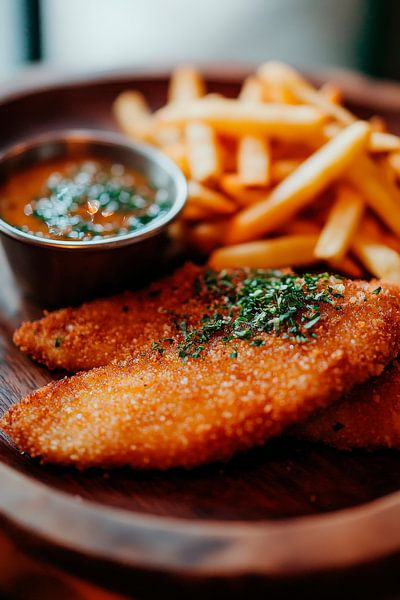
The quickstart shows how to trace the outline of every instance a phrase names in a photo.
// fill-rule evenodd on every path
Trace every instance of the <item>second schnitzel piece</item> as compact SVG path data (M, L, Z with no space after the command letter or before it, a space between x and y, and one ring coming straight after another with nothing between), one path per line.
M382 447L395 448L400 448L400 366L396 359L379 377L370 380L356 387L342 399L330 406L321 413L314 416L304 424L296 427L293 433L300 439L325 443L340 449L368 448L373 449Z
M0 425L22 450L47 462L75 465L80 468L130 465L135 468L162 469L179 466L189 467L216 460L226 460L235 453L262 443L336 400L355 385L381 373L385 365L400 352L400 303L398 287L383 284L343 281L325 275L304 277L274 272L245 273L239 282L225 272L211 276L206 283L219 299L202 315L196 327L182 321L175 338L161 339L135 357L52 383L32 394L10 409L0 421Z

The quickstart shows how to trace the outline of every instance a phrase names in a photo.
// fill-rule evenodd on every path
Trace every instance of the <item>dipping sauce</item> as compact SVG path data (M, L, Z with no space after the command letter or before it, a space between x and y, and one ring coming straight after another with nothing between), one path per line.
M17 173L8 179L0 188L0 218L19 229L37 236L54 239L74 241L93 240L122 235L139 230L168 211L172 204L166 189L158 189L142 174L129 168L96 157L94 161L90 159L78 160L65 159L40 163Z

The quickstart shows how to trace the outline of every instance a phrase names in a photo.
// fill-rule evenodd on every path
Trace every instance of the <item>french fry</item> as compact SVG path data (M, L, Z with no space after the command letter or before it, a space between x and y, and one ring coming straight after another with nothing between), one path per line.
M188 66L182 66L174 70L171 76L168 92L168 103L180 103L182 104L191 100L204 96L205 92L205 85L202 77L196 68Z
M211 214L224 215L230 215L236 211L237 207L233 201L222 194L201 184L196 181L192 180L188 182L188 198L190 203L194 206L198 206Z
M327 261L330 268L335 272L340 272L345 274L353 278L360 278L363 276L363 272L359 265L349 256L346 256L339 260L331 260Z
M364 207L364 201L359 193L347 186L341 186L338 187L336 200L330 212L327 220L320 234L315 250L315 257L320 259L333 260L339 261L345 256L351 244L352 239L358 227Z
M369 206L396 235L400 236L400 207L399 192L395 185L390 183L382 174L377 166L368 158L365 156L359 159L345 175L348 180L362 195Z
M186 177L190 177L190 167L189 167L187 151L185 144L182 142L176 142L171 144L165 145L163 148L163 152L177 164L184 173Z
M122 130L132 138L148 141L158 146L181 167L188 180L188 201L178 221L180 236L204 255L212 252L211 263L214 267L245 266L267 268L325 263L329 269L357 277L363 276L360 264L376 275L400 282L400 137L387 132L386 122L380 117L371 117L368 123L360 121L342 105L342 91L330 81L318 90L292 68L276 62L268 62L244 80L238 99L229 99L219 94L206 94L203 79L194 67L181 67L175 70L171 78L166 106L152 115L141 93L127 91L119 96L113 106L114 114ZM330 185L336 181L336 200L332 206ZM272 232L271 239L259 239Z
M270 164L271 160L270 147L269 143L264 139L254 136L245 136L239 141L237 163L238 161L238 174L240 179L244 185L253 186L264 186L268 185L270 178Z
M254 268L278 268L290 265L295 266L302 266L311 264L315 262L314 249L318 236L314 234L308 235L296 235L286 236L265 240L251 242L219 248L212 253L208 264L213 268L217 270L225 268L245 267Z
M139 92L133 91L126 91L121 93L113 103L112 110L116 120L119 126L124 133L131 138L148 141L152 141L154 133L154 122L152 114L143 95Z
M382 132L374 131L371 133L371 137L369 145L369 152L391 152L400 150L400 137L393 134Z
M393 152L388 155L388 161L395 173L398 178L400 177L400 152Z
M279 86L287 90L296 98L300 101L309 104L318 108L335 118L341 123L345 125L350 124L357 119L348 110L332 101L323 93L319 92L310 84L296 71L287 65L276 62L267 62L259 67L257 71L258 77L267 84Z
M320 235L321 228L316 221L304 218L301 218L297 218L292 220L285 224L279 231L280 233L289 234L316 234Z
M209 211L203 207L202 207L197 204L192 203L188 200L184 208L181 213L180 218L185 222L202 221L210 219Z
M340 89L334 84L330 82L326 82L320 87L319 93L323 95L332 103L338 105L342 104L342 93Z
M219 184L222 190L229 196L235 200L238 205L244 207L259 201L264 198L267 192L267 188L256 189L247 187L242 181L237 173L224 173L219 180Z
M190 235L190 240L197 250L204 254L208 254L218 247L223 245L223 241L227 225L227 221L219 221L215 222L205 222L194 225L191 230Z
M200 122L190 122L186 127L185 132L188 156L188 160L191 176L194 179L200 182L204 182L211 181L219 176L221 172L221 161L216 136L214 131L208 124Z
M369 144L368 145L368 150L373 153L394 152L400 150L400 137L392 134L375 131L371 131ZM342 126L337 123L328 123L323 128L323 132L326 138L329 139L337 135L342 130Z
M275 104L260 104L246 103L231 99L210 99L204 98L187 103L183 106L171 104L161 109L155 113L156 122L161 126L185 126L188 122L197 121L202 121L209 124L217 133L241 137L245 135L262 135L289 140L300 140L321 132L323 124L326 118L323 112L314 107L310 106Z
M271 183L275 184L279 183L288 176L295 170L298 168L302 161L299 159L281 159L272 162L271 167Z
M373 115L369 120L371 127L371 128L373 132L383 132L381 133L387 132L387 126L385 121L382 116L377 115Z
M160 148L164 149L165 146L169 146L175 144L182 144L182 133L180 128L171 126L172 127L165 127L161 128L154 126L153 135L154 144L159 146Z
M168 103L183 104L188 101L202 97L205 93L205 87L203 79L199 72L195 68L188 66L183 66L175 69L171 76L168 92ZM158 128L155 135L157 143L161 146L165 144L171 144L175 142L179 142L181 137L181 133L178 127L171 126L171 127Z
M280 226L310 202L325 188L342 174L355 159L367 146L371 127L365 122L359 121L350 125L308 158L290 175L283 181L263 200L244 209L234 217L227 234L227 243L235 244L256 239Z
M400 254L391 248L363 233L358 233L353 242L352 248L354 253L369 271L375 276L391 282L400 283Z
M330 122L325 125L323 129L323 133L327 140L332 138L339 134L342 131L343 127L339 124L336 122Z
M248 76L245 80L242 86L239 96L239 100L242 102L255 102L255 103L263 101L263 87L260 81L254 76Z
M385 229L381 222L376 219L372 214L366 214L363 218L360 228L360 232L365 235L370 237L381 243L390 247L400 253L400 238Z
M321 231L319 225L313 220L302 218L298 218L291 221L279 231L287 235L288 234L315 234L319 239L320 231ZM355 278L360 278L363 273L358 264L349 256L345 256L339 260L332 259L325 261L334 272L340 272Z
M254 186L261 186L269 184L271 158L270 145L268 141L258 136L253 136L247 135L240 139L238 146L237 163L237 168L239 177L245 185ZM262 102L262 87L259 81L254 78L246 80L242 88L239 98L240 102L247 103Z

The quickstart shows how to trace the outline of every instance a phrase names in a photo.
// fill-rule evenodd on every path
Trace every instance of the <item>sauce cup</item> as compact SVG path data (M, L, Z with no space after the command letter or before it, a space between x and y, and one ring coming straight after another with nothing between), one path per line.
M22 231L0 218L0 238L13 273L23 295L33 299L42 306L51 308L71 304L76 304L99 295L107 295L123 289L139 287L160 273L165 264L170 248L167 232L168 225L177 217L186 202L187 187L184 175L172 161L153 147L129 141L121 135L110 132L86 130L69 130L49 133L32 138L9 148L0 154L0 184L24 169L43 161L66 158L77 159L96 158L110 160L141 172L158 187L166 189L172 206L166 212L143 226L140 230L102 239L77 241L60 240L41 237Z

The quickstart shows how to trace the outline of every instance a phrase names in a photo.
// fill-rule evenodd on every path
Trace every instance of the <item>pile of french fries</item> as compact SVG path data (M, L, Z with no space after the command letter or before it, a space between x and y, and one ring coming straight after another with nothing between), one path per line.
M192 67L177 68L171 76L167 104L155 113L151 112L142 93L135 91L124 91L115 101L113 111L121 129L133 139L146 141L159 147L179 165L188 179L189 198L176 229L194 249L209 257L209 264L216 269L232 267L275 268L286 266L295 267L325 263L328 269L358 278L366 271L375 276L400 283L400 138L387 132L382 118L374 117L367 121L360 121L342 105L341 91L330 82L317 89L288 65L269 61L259 67L257 72L244 80L239 96L234 99L207 93L200 73Z

